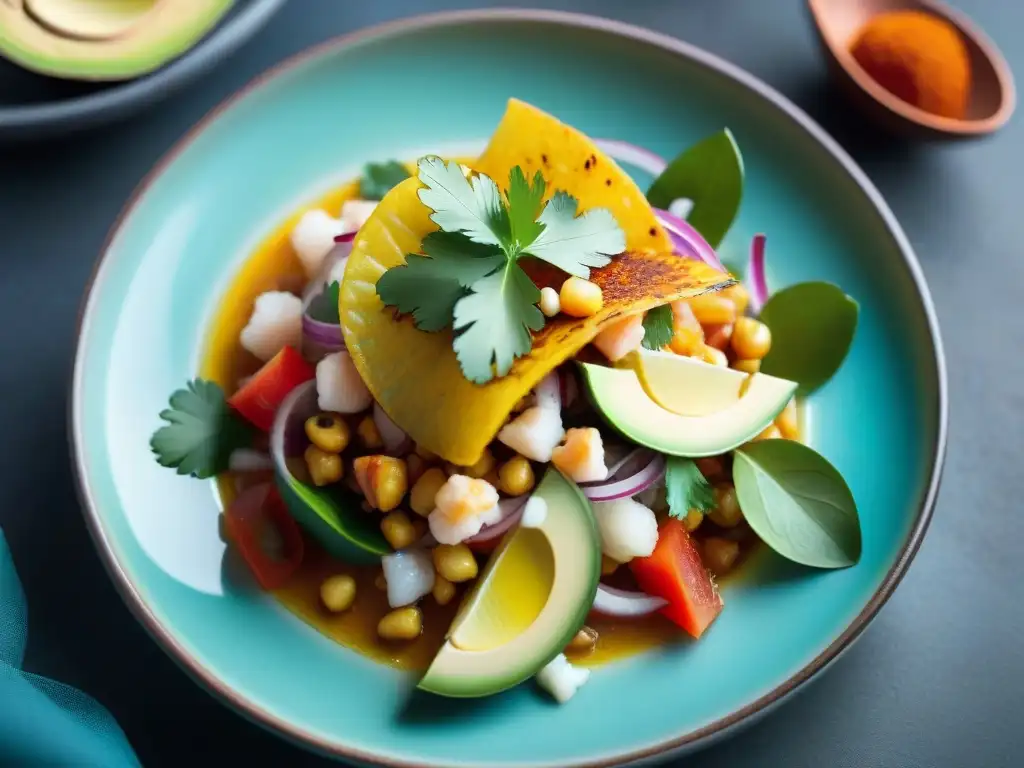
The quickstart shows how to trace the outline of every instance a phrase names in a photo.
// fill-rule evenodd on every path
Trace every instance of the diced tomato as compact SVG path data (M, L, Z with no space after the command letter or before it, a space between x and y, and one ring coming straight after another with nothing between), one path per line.
M645 593L661 597L670 603L660 612L698 639L723 609L723 601L701 560L700 556L681 520L669 519L660 527L658 542L652 556L631 560L630 568L638 584Z
M315 370L292 346L285 346L281 351L265 364L228 401L229 405L257 427L265 431L270 431L278 407L290 392L299 385L315 378Z
M286 584L302 563L304 552L304 542L297 524L291 517L276 488L270 483L250 487L241 492L228 507L224 514L229 537L244 559L262 588L266 590L276 589Z

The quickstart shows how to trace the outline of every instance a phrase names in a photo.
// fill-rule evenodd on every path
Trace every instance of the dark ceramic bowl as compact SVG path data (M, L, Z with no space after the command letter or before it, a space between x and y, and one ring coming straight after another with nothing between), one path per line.
M124 118L169 96L215 66L259 31L284 4L286 0L243 0L230 11L216 28L185 54L157 71L138 79L114 83L95 83L56 79L30 72L0 58L0 142L41 139L92 128Z

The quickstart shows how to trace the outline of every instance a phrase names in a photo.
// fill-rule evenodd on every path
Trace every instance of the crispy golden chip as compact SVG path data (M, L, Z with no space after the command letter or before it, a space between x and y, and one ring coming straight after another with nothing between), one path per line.
M381 201L356 238L341 290L340 313L346 344L363 379L384 410L414 441L456 465L473 465L507 419L514 405L547 374L587 345L603 327L621 317L729 284L729 278L701 263L680 258L664 250L657 252L637 250L633 244L654 238L660 245L664 234L659 227L653 237L648 230L657 224L636 185L585 137L530 107L514 101L510 106L519 134L508 132L504 120L478 168L504 181L508 172L499 170L507 163L523 165L539 146L551 150L549 161L557 161L555 140L541 141L536 135L554 130L565 135L573 151L584 145L596 158L596 164L611 173L621 190L631 185L636 195L621 197L617 209L600 190L606 184L592 185L580 174L558 172L549 184L577 197L582 210L607 204L619 218L623 199L631 199L630 209L637 213L620 218L631 250L617 257L608 267L592 271L590 278L604 290L604 305L596 315L583 319L560 316L548 320L544 328L535 335L532 352L516 361L508 375L480 387L464 378L452 347L452 332L425 333L383 305L376 293L376 282L387 269L405 262L405 254L418 252L424 235L436 229L417 194L421 184L415 177L399 184ZM539 285L559 285L565 275L539 261L523 259L523 265ZM516 136L529 136L529 150L515 150ZM532 115L537 127L524 123L523 114Z
M632 179L586 135L531 105L516 99L510 99L505 113L482 156L471 166L491 177L501 186L507 185L510 170L519 164L529 179L540 169L547 183L547 198L556 190L564 190L578 199L581 212L593 208L608 208L625 232L628 250L672 251L671 242L655 216L643 193Z

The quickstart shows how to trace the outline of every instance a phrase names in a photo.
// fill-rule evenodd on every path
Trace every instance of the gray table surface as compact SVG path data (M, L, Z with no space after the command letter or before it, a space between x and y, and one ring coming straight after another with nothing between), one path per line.
M930 532L908 576L864 637L816 684L743 733L681 762L702 768L793 766L849 768L991 768L1024 764L1024 623L1022 533L1024 402L1023 227L1024 117L1019 116L999 135L982 143L919 147L892 142L863 124L829 88L801 0L562 0L545 5L615 17L676 35L737 63L793 99L839 139L882 190L919 254L937 306L948 355L952 405L950 447L942 492ZM377 22L426 10L480 5L472 2L292 0L273 24L200 84L129 123L57 142L0 151L0 517L27 592L30 614L28 669L68 682L93 694L114 713L146 767L190 765L198 758L226 765L328 765L242 720L195 686L136 624L111 586L87 535L75 495L66 447L65 410L79 299L109 226L137 182L178 138L208 110L267 66L321 39ZM961 0L958 4L990 32L1019 75L1024 72L1024 3L1007 0Z

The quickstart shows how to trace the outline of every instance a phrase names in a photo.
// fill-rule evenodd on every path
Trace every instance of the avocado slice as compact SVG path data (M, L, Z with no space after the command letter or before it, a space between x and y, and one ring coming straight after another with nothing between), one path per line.
M737 370L708 363L702 360L669 352L641 350L626 358L627 364L632 367L644 391L659 406L680 415L687 416L705 416L728 408L740 399L748 384L748 374Z
M595 598L600 574L601 552L599 533L589 504L576 485L551 467L529 501L543 500L546 510L535 528L521 525L506 536L488 562L474 589L465 599L449 631L447 639L419 684L420 689L448 697L480 697L498 693L527 680L558 655L582 626Z
M0 55L27 69L47 75L66 79L109 81L130 79L154 70L186 51L214 27L233 5L234 0L120 0L97 3L84 0L4 0L0 5Z
M317 487L296 477L289 465L291 461L302 461L301 455L308 443L304 429L306 419L319 411L314 380L297 386L284 400L276 413L270 436L270 450L275 469L276 485L292 517L334 557L353 564L374 564L393 550L383 536L374 518L361 508L361 496L341 486Z
M612 368L594 364L580 363L589 398L607 423L633 442L669 455L695 458L722 454L748 441L769 426L793 396L798 385L794 382L758 373L751 375L746 386L732 404L717 411L696 416L684 416L661 407L647 394L633 370ZM707 386L715 386L716 379L700 369L697 376L688 376L689 366L681 365L672 386L681 388ZM695 395L697 401L705 398Z

